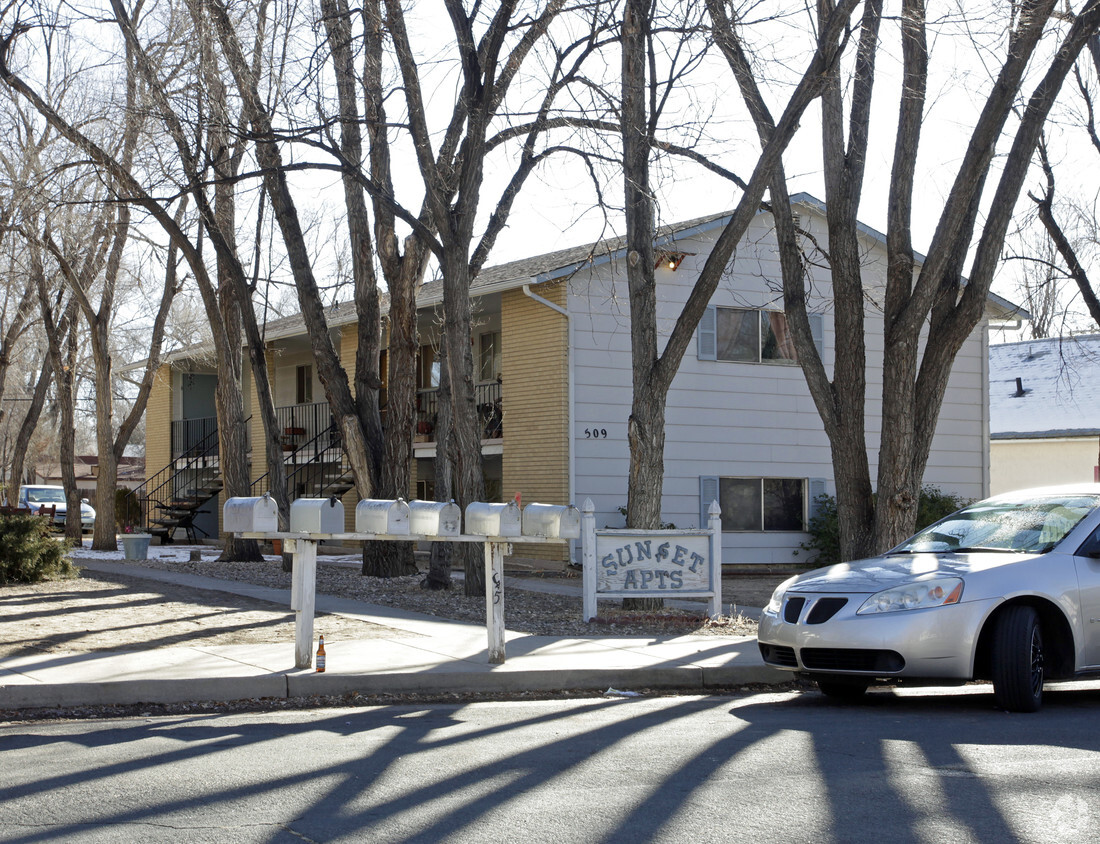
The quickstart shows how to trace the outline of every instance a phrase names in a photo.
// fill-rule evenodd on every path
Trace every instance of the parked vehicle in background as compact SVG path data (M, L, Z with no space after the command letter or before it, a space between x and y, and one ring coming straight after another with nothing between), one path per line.
M36 514L42 506L55 507L54 525L63 528L67 517L67 505L64 488L60 486L48 485L28 485L20 487L18 506L29 509ZM83 532L91 532L94 528L96 513L85 498L81 501L81 526Z
M873 683L992 680L997 704L1010 711L1034 711L1040 708L1044 681L1100 674L1100 524L1100 484L1087 484L1016 491L977 502L937 522L880 557L826 567L792 577L777 587L760 621L758 639L765 663L810 676L825 694L842 698L857 698Z

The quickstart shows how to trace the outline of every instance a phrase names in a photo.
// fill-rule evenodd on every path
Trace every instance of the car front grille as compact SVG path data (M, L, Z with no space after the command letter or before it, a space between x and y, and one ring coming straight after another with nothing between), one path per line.
M794 649L789 647L764 644L759 642L759 647L763 661L770 664L794 668L798 667Z
M803 648L800 652L802 663L807 669L826 671L859 671L893 673L901 671L905 664L903 657L896 652L887 650L828 648Z
M848 599L841 597L827 597L819 599L814 603L806 617L805 623L811 625L824 623L830 619L843 607L847 604Z
M805 597L792 597L787 599L783 609L783 617L785 622L793 624L797 622L806 601Z

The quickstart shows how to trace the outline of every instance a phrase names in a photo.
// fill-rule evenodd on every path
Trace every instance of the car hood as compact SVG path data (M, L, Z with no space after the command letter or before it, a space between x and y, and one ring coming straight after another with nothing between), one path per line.
M818 593L854 592L870 594L910 582L948 576L964 577L969 574L1032 559L1035 555L997 552L976 552L972 553L943 553L899 554L840 564L810 571L795 578L786 588L785 592Z

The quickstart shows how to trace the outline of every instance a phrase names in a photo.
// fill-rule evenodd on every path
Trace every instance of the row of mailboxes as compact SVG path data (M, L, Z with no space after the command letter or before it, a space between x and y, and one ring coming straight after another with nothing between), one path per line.
M497 537L541 536L549 538L579 538L581 528L580 513L575 507L532 503L521 509L516 501L504 504L477 502L468 505L464 514L467 534ZM462 512L456 504L439 502L365 499L358 503L355 514L356 533L387 535L458 536L462 528ZM291 503L289 526L291 533L344 533L345 516L342 502L334 497L325 499L298 499ZM266 494L259 498L229 498L224 507L224 527L228 533L257 532L277 532L278 516L275 501Z

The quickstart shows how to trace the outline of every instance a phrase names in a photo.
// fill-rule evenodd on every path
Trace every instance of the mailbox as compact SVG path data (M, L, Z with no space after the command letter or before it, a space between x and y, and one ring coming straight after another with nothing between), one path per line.
M345 532L344 509L343 503L338 499L333 497L320 499L298 499L292 502L290 512L290 531L304 533L341 533Z
M521 510L514 500L507 503L494 503L474 502L468 505L465 511L465 529L468 534L498 537L513 537L521 535Z
M412 501L408 503L409 511L409 532L416 535L435 536L458 536L461 531L461 509L453 502L445 503L426 501Z
M560 506L532 503L523 508L522 529L524 535L543 536L550 538L577 539L581 534L581 516L579 510L571 505Z
M408 535L410 531L410 507L403 499L386 500L363 499L357 504L355 514L355 531L361 533L400 535Z
M224 530L228 533L261 532L278 532L278 512L275 502L267 493L263 497L236 497L228 499L223 507L224 523Z

